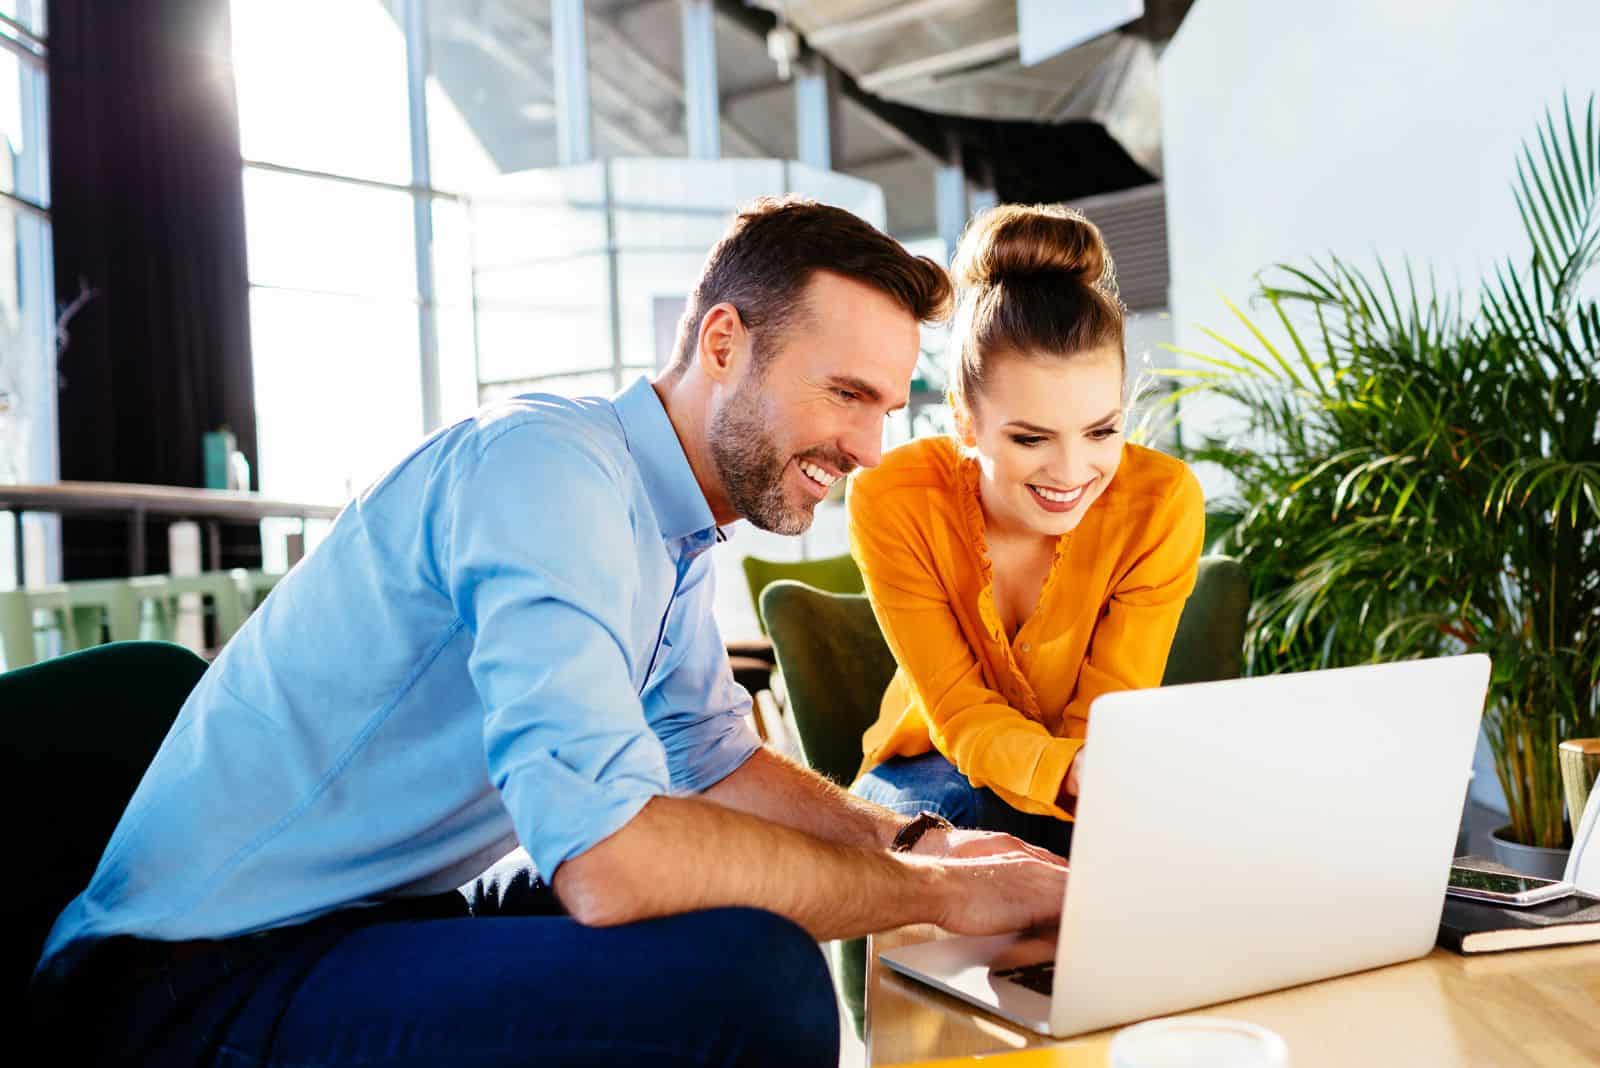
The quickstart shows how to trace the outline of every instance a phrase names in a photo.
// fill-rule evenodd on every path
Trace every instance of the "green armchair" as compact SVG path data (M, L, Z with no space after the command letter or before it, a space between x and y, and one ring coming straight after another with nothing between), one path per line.
M774 582L787 580L802 583L819 590L835 593L860 593L864 591L864 581L855 560L848 553L835 556L795 561L777 561L748 556L742 562L752 600L757 608L758 620L764 634L769 632L760 610L761 598L765 589Z
M182 646L158 642L126 641L106 644L0 674L0 708L6 713L8 736L0 785L0 810L14 814L8 828L7 852L22 864L26 874L11 879L5 898L3 930L4 989L0 991L6 1022L21 1026L27 986L49 928L65 905L86 886L122 812L184 702L208 666L203 659Z

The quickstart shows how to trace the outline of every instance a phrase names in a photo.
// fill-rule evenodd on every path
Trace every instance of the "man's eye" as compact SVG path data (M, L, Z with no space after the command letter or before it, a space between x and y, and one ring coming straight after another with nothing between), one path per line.
M846 401L853 401L859 398L859 394L851 390L840 388L836 388L834 391L839 398Z
M1035 435L1012 435L1011 440L1015 443L1024 447L1034 447L1044 440L1043 436Z

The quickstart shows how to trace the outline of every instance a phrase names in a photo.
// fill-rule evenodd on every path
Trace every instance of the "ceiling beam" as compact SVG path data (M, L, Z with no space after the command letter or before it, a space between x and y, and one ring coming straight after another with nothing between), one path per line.
M720 99L724 105L738 103L745 100L783 90L789 90L793 87L791 81L776 80L771 82L758 84L722 93Z
M944 136L937 120L928 114L906 106L892 103L863 92L848 72L822 57L817 56L837 73L839 100L847 99L854 103L860 118L882 135L935 162L944 162ZM719 15L764 45L766 33L776 25L776 18L770 11L746 6L738 0L718 0Z
M891 8L857 18L828 23L803 34L808 44L820 48L866 33L877 32L929 17L956 6L978 6L973 0L916 0L908 3L901 3Z
M906 148L902 148L866 157L836 161L836 169L852 171L867 170L912 161L921 161L925 158L923 153Z
M589 14L587 23L596 45L625 58L633 70L650 82L656 91L677 101L680 111L685 99L684 87L680 79L637 48L612 18L596 14ZM719 115L722 134L744 152L757 157L771 157L779 155L725 115Z
M909 81L922 79L931 80L970 68L1010 60L1019 54L1020 36L1012 33L864 74L858 80L860 87L870 93L878 93L890 86Z
M508 29L527 36L537 54L549 54L553 44L549 29L531 19L521 21L514 27L496 27L489 31L474 24L460 37L518 74L521 78L542 92L542 97L536 97L528 102L553 102L553 70L528 61L522 50L508 45ZM621 122L615 115L603 109L591 106L591 117L596 126L604 129L610 139L641 155L660 155L664 150L647 139L649 134L632 123ZM657 135L673 136L676 132L665 127L657 115L636 105L603 76L597 78L591 68L591 92L628 111L634 121L642 119L654 128Z

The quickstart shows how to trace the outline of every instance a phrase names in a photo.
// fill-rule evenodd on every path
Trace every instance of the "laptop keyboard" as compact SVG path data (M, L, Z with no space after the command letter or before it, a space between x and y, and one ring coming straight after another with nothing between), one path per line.
M1045 996L1052 995L1055 961L1051 960L1029 965L997 970L992 973L996 978L1006 979Z

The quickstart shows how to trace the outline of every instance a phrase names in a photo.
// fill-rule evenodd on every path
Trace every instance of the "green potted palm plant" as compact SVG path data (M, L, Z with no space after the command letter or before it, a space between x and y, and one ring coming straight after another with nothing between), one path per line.
M1586 286L1600 257L1600 125L1592 98L1581 122L1564 102L1560 116L1547 114L1517 159L1513 198L1531 247L1527 256L1508 259L1466 301L1409 266L1360 268L1338 258L1273 268L1261 275L1256 314L1234 310L1248 338L1239 342L1209 330L1215 351L1190 353L1173 398L1179 405L1196 394L1225 400L1238 419L1187 450L1191 459L1217 464L1233 477L1219 547L1240 557L1252 576L1254 600L1247 645L1248 671L1260 673L1470 651L1488 652L1495 662L1485 726L1511 821L1495 835L1513 854L1518 846L1542 849L1548 871L1569 843L1555 750L1563 738L1600 735L1600 311ZM1501 852L1525 871L1538 862Z

